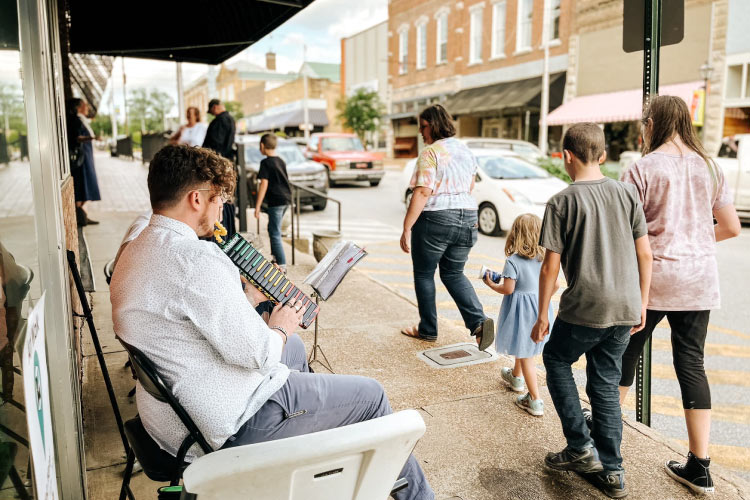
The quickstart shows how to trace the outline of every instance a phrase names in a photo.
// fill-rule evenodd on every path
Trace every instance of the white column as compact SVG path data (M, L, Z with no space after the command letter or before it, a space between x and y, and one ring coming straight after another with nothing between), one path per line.
M549 109L549 21L550 17L549 6L549 0L544 0L542 42L544 50L544 56L542 80L540 117L539 126L539 147L546 156L548 145L548 136L547 117Z
M110 112L112 128L112 138L116 141L118 134L118 130L117 117L116 110L114 100L114 80L113 76L110 80L110 91L109 96Z
M185 118L185 110L184 95L183 84L182 63L177 61L176 66L177 94L178 100L177 106L178 108L178 117L177 124L181 123Z
M308 103L308 80L306 64L306 45L304 46L303 63L302 71L303 73L303 111L304 133L304 137L306 141L309 140L310 136L309 112Z

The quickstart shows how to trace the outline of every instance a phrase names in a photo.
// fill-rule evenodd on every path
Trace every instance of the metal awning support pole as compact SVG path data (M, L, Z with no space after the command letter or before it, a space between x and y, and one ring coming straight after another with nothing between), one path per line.
M294 193L293 191L293 197L291 209L292 210L291 217L291 235L292 257L292 265L295 265L296 258L295 235L295 196L298 190L293 186Z
M644 7L644 39L643 96L644 110L650 102L651 97L658 94L659 82L659 59L661 40L661 22L662 0L646 0ZM636 379L636 420L650 426L651 416L651 363L652 345L650 336L646 342L639 358Z

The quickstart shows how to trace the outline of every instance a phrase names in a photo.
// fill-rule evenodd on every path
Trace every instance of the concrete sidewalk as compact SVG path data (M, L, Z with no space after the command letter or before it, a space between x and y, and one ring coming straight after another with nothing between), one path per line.
M418 321L417 308L411 301L354 269L329 301L320 306L320 344L336 373L369 376L383 383L394 410L418 408L427 424L427 432L414 451L439 499L567 499L606 498L576 475L545 470L542 457L549 451L557 451L565 445L561 428L545 386L540 389L547 406L544 418L533 418L513 405L516 394L506 390L500 381L500 368L511 364L509 359L453 369L433 369L416 357L418 352L432 347L470 341L470 337L452 321L441 320L439 341L435 345L409 339L399 333L400 328ZM125 458L87 330L83 341L85 351L83 396L89 499L117 499ZM115 255L120 239L136 213L101 213L95 214L101 225L85 228L97 281L97 291L92 294L96 324L125 420L136 414L134 399L126 397L134 382L124 365L126 356L113 334L108 289L102 273L104 263ZM667 477L662 464L687 452L678 444L669 441L644 426L626 420L623 443L627 485L632 499L693 499L692 493ZM711 468L716 484L715 499L750 499L750 485L717 466ZM289 277L299 285L315 263L311 256L297 253L297 265L289 267ZM156 498L157 485L140 473L135 475L132 483L138 499ZM310 349L313 334L312 329L299 332Z

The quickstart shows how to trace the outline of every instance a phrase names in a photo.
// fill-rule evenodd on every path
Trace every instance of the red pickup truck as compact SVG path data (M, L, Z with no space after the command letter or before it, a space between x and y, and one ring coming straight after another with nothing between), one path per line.
M382 155L366 151L357 135L344 133L316 133L311 135L305 153L308 158L325 165L328 170L329 185L333 186L339 181L368 181L371 186L377 186L384 175Z

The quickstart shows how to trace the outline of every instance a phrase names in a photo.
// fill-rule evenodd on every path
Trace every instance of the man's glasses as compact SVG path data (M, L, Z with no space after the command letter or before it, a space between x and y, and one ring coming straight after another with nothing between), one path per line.
M223 193L219 193L219 194L215 196L221 197L222 203L226 203L229 201L229 197L225 194ZM214 190L210 188L198 188L200 189L196 189L196 191L206 191L213 192Z

